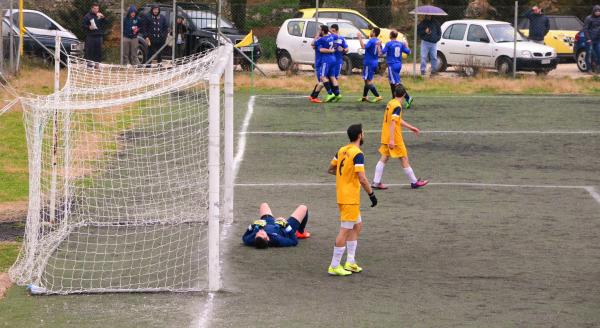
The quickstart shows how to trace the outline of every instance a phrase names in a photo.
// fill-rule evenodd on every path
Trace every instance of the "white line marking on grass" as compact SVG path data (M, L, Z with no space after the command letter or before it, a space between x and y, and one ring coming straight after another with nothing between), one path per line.
M452 186L494 188L537 188L560 189L586 189L591 187L583 186L559 185L535 185L527 184L523 185L515 184L504 184L482 183L472 183L450 182L442 182L436 183L435 182L427 184L431 186ZM335 186L335 183L316 183L287 182L283 183L241 183L234 185L237 187L314 187ZM408 183L403 184L386 184L386 186L393 187L409 187Z
M423 134L460 134L483 135L509 135L513 134L548 135L593 135L600 134L600 131L589 130L571 131L549 130L548 131L536 130L499 131L487 130L476 131L474 130L470 131L450 130L425 130L420 132ZM347 131L323 131L319 132L307 131L250 131L248 132L240 132L240 134L253 135L270 135L293 136L316 136L339 135L345 135ZM380 130L365 130L365 133L380 133ZM407 134L413 133L410 131L405 131L402 133Z
M600 195L596 190L594 187L589 186L584 189L591 195L594 200L600 204Z
M283 99L300 99L305 98L303 99L308 99L308 96L304 95L256 95L256 97L261 97L259 98L268 100Z
M246 133L254 110L255 98L254 95L249 98L246 114L243 121L238 142L238 148L234 158L233 172L234 182L236 178L245 152L246 144ZM209 292L207 296L206 302L203 310L198 318L197 322L192 325L194 327L200 327L202 328L210 326L211 319L214 308L215 293ZM221 236L221 240L227 240L230 230L231 224L225 223L222 225Z

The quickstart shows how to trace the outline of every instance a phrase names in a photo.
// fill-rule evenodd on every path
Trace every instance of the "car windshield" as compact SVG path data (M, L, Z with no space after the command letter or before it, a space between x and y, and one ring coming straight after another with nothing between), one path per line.
M202 10L184 10L188 16L187 18L192 21L193 25L200 29L213 28L217 28L216 23L217 22L215 14L211 12ZM220 23L221 21L221 27L226 28L234 28L233 23L221 17Z
M578 31L582 29L583 27L583 23L576 17L554 17L556 28L558 30L574 31Z
M363 35L363 38L367 38L366 37L365 33L360 30L355 26L349 23L345 22L337 22L334 24L338 24L339 30L339 35L343 36L346 39L357 39L357 34L360 33ZM328 24L330 26L335 23L332 23Z
M509 24L494 24L492 25L487 25L488 30L496 43L510 42L514 42L514 31L513 27ZM517 31L517 41L523 41L525 40L521 34Z

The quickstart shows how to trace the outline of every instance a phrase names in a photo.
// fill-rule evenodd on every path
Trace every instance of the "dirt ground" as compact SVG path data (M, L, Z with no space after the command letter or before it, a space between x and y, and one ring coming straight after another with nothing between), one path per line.
M4 222L25 221L27 214L27 201L15 201L17 202L0 203L0 223Z

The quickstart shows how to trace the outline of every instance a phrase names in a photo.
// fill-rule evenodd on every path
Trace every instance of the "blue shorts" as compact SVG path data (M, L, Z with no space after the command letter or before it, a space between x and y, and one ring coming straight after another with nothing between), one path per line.
M322 62L319 71L320 77L327 77L327 78L335 76L335 72L336 62L331 63L327 62Z
M401 83L401 79L400 74L402 68L402 64L400 63L395 63L393 64L388 64L388 77L390 84L397 84Z
M364 63L363 67L363 71L362 76L363 80L373 80L374 76L375 73L378 67L378 63L376 62L372 63Z
M341 62L336 62L334 69L334 77L337 79L341 73L342 69L343 62L339 61Z
M320 67L321 63L320 62L316 62L314 68L315 66L315 74L318 82L321 82Z

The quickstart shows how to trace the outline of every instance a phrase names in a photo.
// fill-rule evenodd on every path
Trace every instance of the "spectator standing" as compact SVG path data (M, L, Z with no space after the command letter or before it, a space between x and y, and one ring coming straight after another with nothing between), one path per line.
M160 7L154 4L151 8L150 14L147 18L145 24L144 33L144 37L149 47L148 58L152 58L156 54L156 59L158 63L162 63L162 56L159 52L165 43L168 31L168 28L166 20L164 16L160 14Z
M85 45L85 51L84 58L91 61L97 62L101 62L102 58L102 44L104 32L105 16L100 11L99 4L93 3L90 10L84 17L82 25L86 34Z
M138 36L140 29L140 20L137 15L137 10L135 6L131 5L128 10L126 17L124 17L123 26L123 64L139 65L139 61L137 56L138 42Z
M529 20L529 34L528 38L532 41L540 44L544 44L544 39L546 35L550 29L549 20L544 14L541 8L534 6L523 15Z
M184 23L184 18L181 16L177 16L176 23L175 49L175 57L177 58L185 56L185 51L187 32L187 28Z
M417 30L418 35L421 40L421 61L420 68L422 77L426 74L427 64L427 59L429 58L431 65L431 75L437 75L437 43L441 37L441 26L431 15L427 15L419 24Z
M600 55L600 5L595 5L590 16L586 17L584 24L584 30L587 46L586 48L591 50L586 56L587 72L593 71L592 66L591 53L592 51L596 59L597 66L599 61Z

